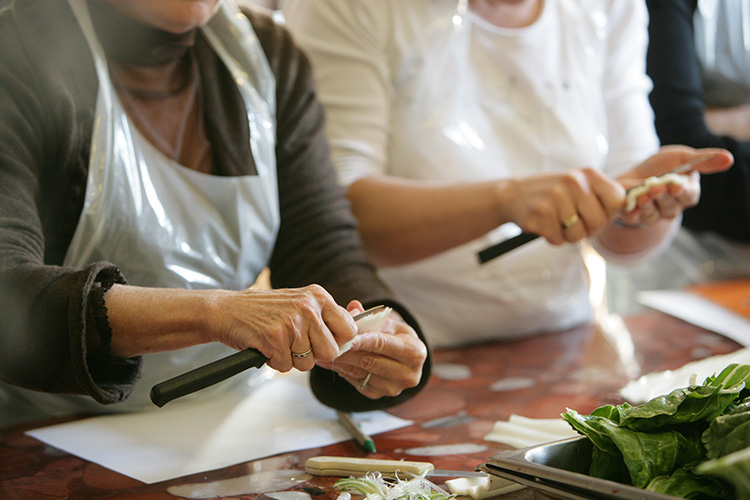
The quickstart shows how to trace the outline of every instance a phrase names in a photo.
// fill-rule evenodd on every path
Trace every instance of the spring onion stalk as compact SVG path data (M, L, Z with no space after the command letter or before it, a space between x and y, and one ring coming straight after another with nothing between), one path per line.
M402 479L397 476L395 479L385 478L378 472L368 472L365 476L340 479L334 484L337 488L345 492L350 492L364 496L366 500L450 500L455 497L425 478L425 475L416 475L411 479Z

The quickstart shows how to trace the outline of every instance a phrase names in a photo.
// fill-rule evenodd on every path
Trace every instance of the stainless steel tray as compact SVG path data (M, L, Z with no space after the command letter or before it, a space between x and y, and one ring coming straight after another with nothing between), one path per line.
M549 498L559 500L674 500L678 497L657 493L649 492L642 489L608 480L591 477L587 473L590 465L592 444L587 437L575 437L546 444L503 453L491 457L478 468L496 476L515 481L532 489L538 499Z

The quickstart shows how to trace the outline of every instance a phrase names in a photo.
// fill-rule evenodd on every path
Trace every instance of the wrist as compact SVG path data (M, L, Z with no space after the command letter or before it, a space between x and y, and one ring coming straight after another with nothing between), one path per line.
M226 332L231 331L231 315L227 314L227 302L235 292L221 289L206 291L202 303L200 307L199 322L196 326L203 335L205 343L216 342L220 342L227 337Z
M496 214L499 218L496 225L498 226L513 221L511 210L516 206L515 195L518 191L518 180L511 178L493 182L493 200L492 213Z
M642 223L630 223L618 217L614 219L613 224L616 227L624 229L642 229L646 227L646 224Z

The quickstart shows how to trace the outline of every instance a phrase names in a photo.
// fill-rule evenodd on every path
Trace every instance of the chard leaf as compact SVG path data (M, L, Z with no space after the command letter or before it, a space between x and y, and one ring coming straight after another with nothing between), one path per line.
M732 387L742 383L742 384L747 385L750 380L750 365L740 365L736 363L732 363L722 370L719 375L710 376L706 378L704 385L719 386L725 388Z
M708 499L725 500L733 497L733 490L731 486L722 480L712 477L694 474L691 468L680 468L674 472L671 476L659 476L653 479L645 488L648 491L670 495L680 498L689 499Z
M750 398L746 398L741 400L737 400L733 403L727 407L724 414L734 414L746 412L750 411Z
M576 430L589 437L594 445L607 455L608 463L592 467L597 474L604 474L610 470L617 472L613 464L618 456L622 457L630 478L630 484L643 488L655 477L662 475L670 475L676 468L705 459L704 451L699 439L685 436L677 431L658 432L654 433L638 432L618 425L607 418L591 415L581 415L573 410L568 410L563 416ZM615 480L613 476L605 478Z
M606 418L614 422L619 424L619 408L629 406L626 402L622 405L618 406L608 405L602 406L594 410L590 415Z
M562 416L575 430L589 438L596 447L608 454L614 456L622 455L621 454L611 438L609 430L604 423L609 423L610 426L614 424L608 419L604 417L600 417L593 414L589 415L582 415L574 410L569 409Z
M688 439L679 432L673 431L654 433L637 432L624 428L618 428L616 432L613 430L612 438L623 455L623 459L629 471L632 484L643 489L653 478L662 475L670 475L677 468L700 461L705 457L701 443L697 440Z
M724 456L750 446L750 411L746 411L741 413L735 413L723 415L718 417L712 421L708 429L703 433L702 440L707 452L707 457L712 459Z
M628 469L625 464L622 454L618 451L616 455L609 454L601 450L597 447L593 445L592 450L592 458L589 473L590 476L614 481L625 484L630 484L630 475Z
M709 475L723 479L730 483L734 487L736 500L750 500L750 448L745 448L720 458L707 461L700 464L695 468L695 473Z
M740 391L745 385L735 386L736 391L727 389L720 385L708 386L698 386L677 389L666 395L656 397L639 406L622 405L618 407L620 424L630 429L638 431L654 431L663 429L670 426L703 421L710 421L723 413L726 409L738 396Z

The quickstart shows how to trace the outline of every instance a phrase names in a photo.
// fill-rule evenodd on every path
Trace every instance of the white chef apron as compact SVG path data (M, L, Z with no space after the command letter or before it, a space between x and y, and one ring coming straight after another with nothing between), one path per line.
M96 37L85 0L69 0L94 57L99 84L85 201L82 214L64 262L65 266L82 267L102 259L117 264L130 284L142 286L201 289L218 288L240 290L250 286L269 260L279 227L279 212L275 157L275 81L259 42L247 18L225 0L211 20L201 29L206 38L232 74L246 106L252 152L258 174L237 177L212 176L191 170L169 159L144 138L129 119L118 99L109 76L105 55ZM148 395L154 384L237 351L217 343L170 352L145 355L141 380L128 400L115 406L115 410L153 408ZM266 370L250 370L194 395L203 398L216 391L239 390L267 378Z
M463 182L490 180L590 165L602 167L608 149L601 90L596 88L603 70L602 9L588 9L569 1L546 1L540 19L524 29L504 29L493 26L468 10L467 0L451 3L447 0L431 4L431 9L443 9L429 26L414 28L420 32L396 77L397 97L391 109L393 126L388 173L399 177ZM417 263L381 270L381 276L418 319L429 341L436 347L518 336L571 327L591 319L588 276L578 245L551 246L541 239L483 265L478 262L477 251L520 232L517 225L508 223L482 238ZM561 54L561 60L544 61L516 56L529 44L546 44Z

